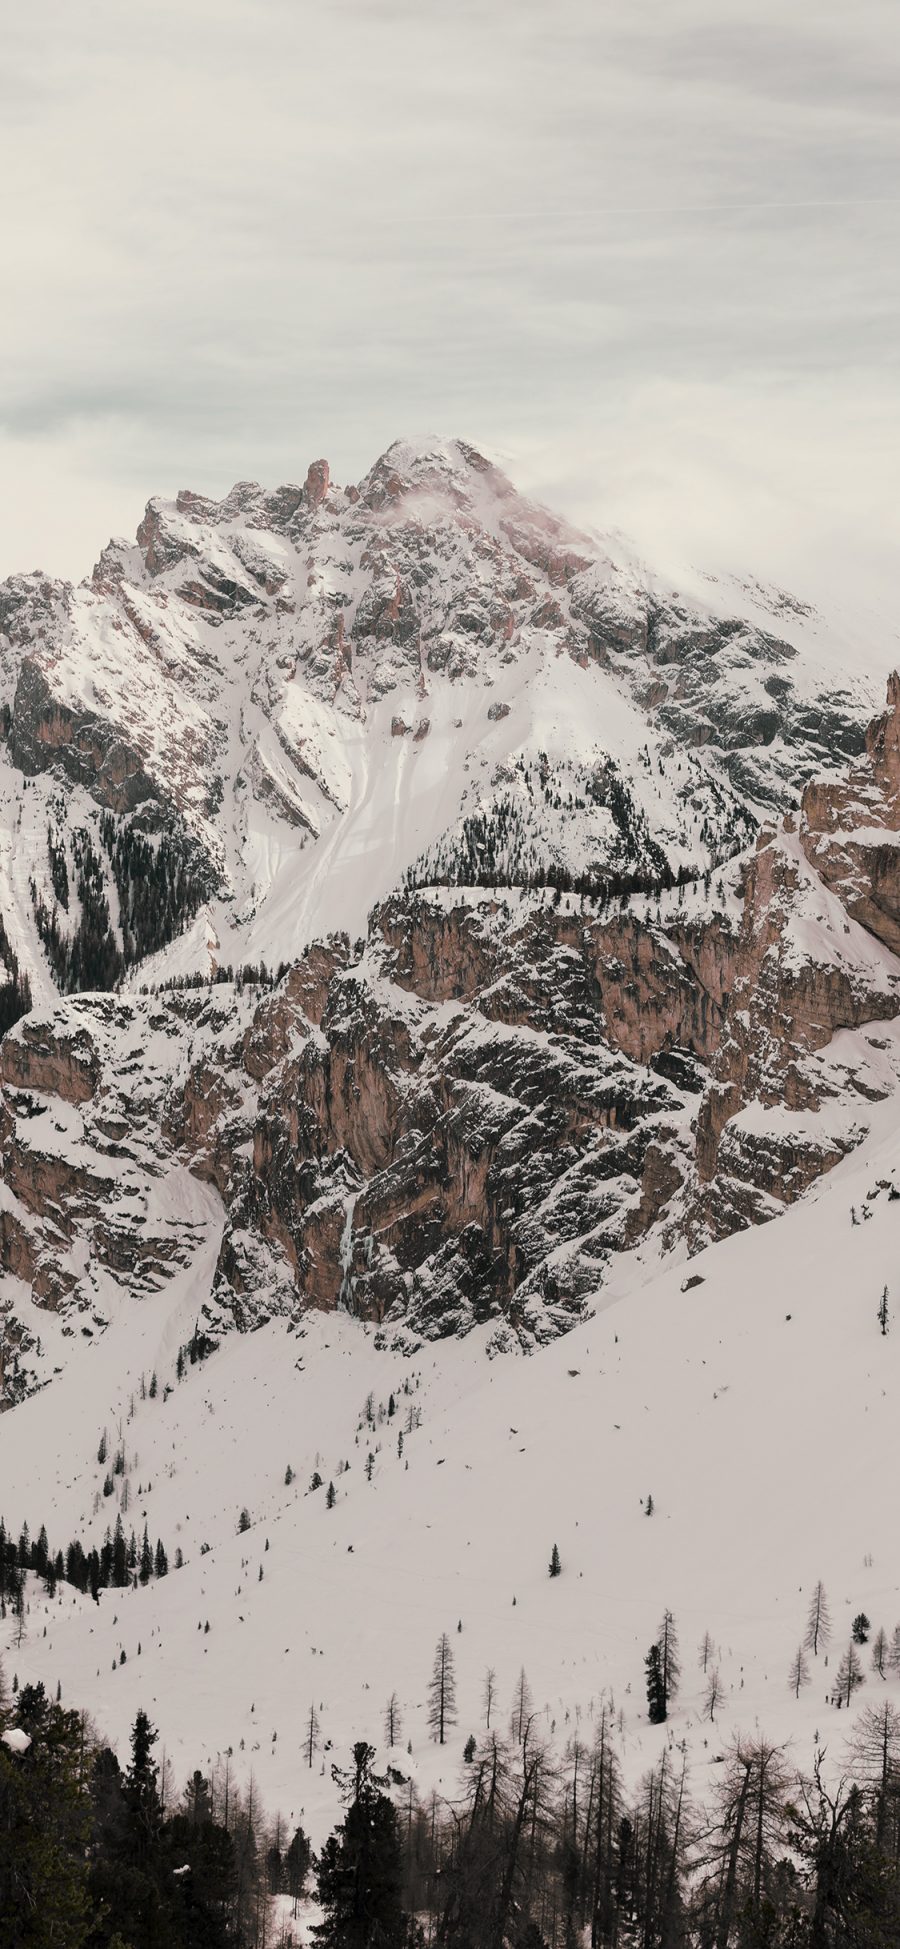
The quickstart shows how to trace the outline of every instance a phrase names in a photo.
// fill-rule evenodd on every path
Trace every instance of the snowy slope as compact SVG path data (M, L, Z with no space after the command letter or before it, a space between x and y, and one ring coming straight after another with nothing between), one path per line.
M98 1608L62 1588L55 1603L34 1596L23 1641L6 1652L9 1669L63 1688L121 1740L139 1702L158 1720L175 1773L233 1751L236 1770L254 1773L265 1798L322 1834L336 1811L325 1752L309 1773L302 1758L303 1722L312 1701L337 1755L361 1734L380 1740L383 1702L396 1689L420 1787L451 1788L466 1735L480 1730L483 1671L495 1666L504 1719L521 1664L560 1749L578 1726L585 1737L602 1698L615 1701L627 1774L638 1777L667 1738L686 1739L697 1792L732 1728L763 1729L808 1762L815 1733L838 1755L847 1724L826 1701L830 1677L860 1607L890 1632L900 1615L893 1479L900 1340L880 1335L876 1309L885 1282L894 1300L900 1203L888 1197L900 1165L894 1105L884 1105L866 1147L778 1223L708 1249L690 1268L703 1281L684 1292L682 1270L606 1301L603 1313L535 1357L487 1361L479 1334L404 1361L377 1347L375 1333L342 1316L309 1320L300 1334L274 1324L224 1347L177 1385L173 1355L192 1311L188 1290L122 1316L98 1347L81 1350L57 1385L0 1420L0 1464L8 1520L47 1521L52 1537L100 1535L110 1512L95 1455L101 1429L125 1435L132 1519L185 1551L186 1567L142 1591L103 1593ZM648 1727L642 1693L642 1655L667 1604L681 1629L684 1683L668 1729ZM460 1720L443 1754L426 1737L425 1692L433 1643L447 1629L457 1662ZM798 1703L786 1683L814 1582L824 1579L835 1626L829 1671L820 1658ZM714 1727L702 1719L704 1683L695 1655L704 1630L716 1640L725 1698ZM397 1416L367 1428L364 1405L371 1390L377 1411L395 1392ZM306 1487L315 1468L339 1490L334 1511ZM139 1400L140 1376L157 1369L158 1399ZM565 1566L558 1582L545 1573L554 1540ZM411 1407L422 1421L395 1451ZM872 1671L859 1703L883 1691ZM238 1512L247 1505L253 1527L237 1535ZM881 1039L898 1055L896 1028L885 1026Z

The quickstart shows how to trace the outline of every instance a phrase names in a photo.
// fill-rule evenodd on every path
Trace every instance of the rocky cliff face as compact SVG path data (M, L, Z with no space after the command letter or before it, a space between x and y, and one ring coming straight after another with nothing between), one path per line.
M888 684L887 711L868 727L865 761L851 770L845 780L811 783L803 794L800 830L805 852L826 884L837 892L850 913L897 954L900 950L900 679L895 672Z
M188 492L149 504L134 544L112 542L79 588L33 575L0 587L0 899L7 1021L35 1001L0 1045L0 1356L6 1401L49 1378L74 1337L90 1339L189 1265L208 1334L311 1308L348 1308L406 1343L493 1320L496 1339L529 1342L566 1330L606 1283L636 1278L651 1260L774 1215L846 1154L895 1080L875 1025L898 1010L900 685L866 734L867 685L834 686L817 655L822 620L777 591L707 582L703 599L659 582L634 559L527 502L475 449L458 443L391 447L356 487L336 487L323 460L274 494L242 482L220 503Z
M197 1254L214 1269L197 1291L197 1315L212 1336L278 1312L344 1306L406 1345L493 1319L498 1344L513 1336L526 1343L566 1330L608 1280L639 1276L639 1266L774 1215L861 1140L875 1105L897 1086L879 1024L900 1010L900 962L854 915L858 882L846 903L817 873L807 794L800 833L791 818L770 829L716 881L600 902L556 891L407 890L376 907L363 942L339 936L310 948L276 984L219 984L137 997L78 997L27 1017L0 1044L0 1253L6 1277L3 1340L6 1399L41 1381L62 1339L101 1331L117 1304L136 1303ZM897 830L897 688L886 716L871 733L867 758L829 807L865 801L887 830Z

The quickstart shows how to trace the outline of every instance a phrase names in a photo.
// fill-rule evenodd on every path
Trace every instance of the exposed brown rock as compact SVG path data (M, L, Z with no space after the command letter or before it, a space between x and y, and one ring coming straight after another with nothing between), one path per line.
M888 680L886 713L872 723L866 737L866 761L853 769L845 781L812 783L804 790L800 830L805 853L830 889L837 893L849 912L894 953L900 953L900 674L894 672Z
M328 463L324 458L311 463L308 469L304 490L307 506L312 510L318 509L326 499L330 485L330 472Z
M7 1036L0 1043L0 1076L7 1087L51 1093L71 1104L80 1104L93 1097L99 1081L100 1064L96 1049L85 1027L71 1029L30 1016L23 1021L15 1038Z

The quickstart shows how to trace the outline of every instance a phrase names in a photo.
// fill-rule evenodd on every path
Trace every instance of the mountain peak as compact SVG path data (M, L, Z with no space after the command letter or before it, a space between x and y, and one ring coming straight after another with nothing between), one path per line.
M457 504L470 503L475 494L483 495L485 487L493 499L515 498L515 489L505 475L475 447L462 440L424 436L418 439L402 437L394 441L376 461L360 484L360 497L367 505L377 509L392 501L399 501L416 492L448 497Z

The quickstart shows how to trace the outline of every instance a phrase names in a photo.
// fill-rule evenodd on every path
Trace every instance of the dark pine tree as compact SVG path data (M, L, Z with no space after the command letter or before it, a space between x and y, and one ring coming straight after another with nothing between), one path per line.
M387 1779L372 1772L373 1748L361 1741L353 1747L353 1770L331 1769L348 1807L343 1821L327 1841L318 1862L317 1894L324 1918L311 1932L322 1949L400 1949L404 1934L401 1900L402 1854L396 1809L383 1790Z
M456 1719L455 1679L452 1652L447 1634L443 1633L436 1648L431 1682L429 1688L429 1725L434 1739L442 1746L445 1742L446 1732Z
M652 1724L662 1724L667 1719L667 1706L662 1667L662 1658L658 1642L654 1642L650 1647L645 1659L646 1683L649 1719Z

